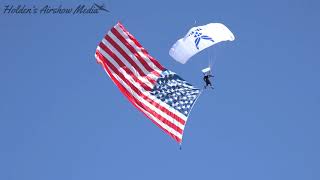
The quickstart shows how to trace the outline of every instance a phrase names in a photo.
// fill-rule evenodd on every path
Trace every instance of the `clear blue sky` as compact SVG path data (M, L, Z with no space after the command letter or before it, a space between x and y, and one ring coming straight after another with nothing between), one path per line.
M95 15L15 15L2 14L5 4L50 5L76 6L81 3L90 4L97 1L14 1L5 0L0 2L0 162L0 180L89 180L111 179L129 180L133 179L146 180L174 179L191 180L197 179L236 180L320 180L320 174L320 121L320 64L319 60L320 22L320 3L315 0L307 0L233 1L229 0L217 1L147 1L134 0L130 1L110 0L105 2L107 8L111 10L111 14L103 13ZM185 65L178 64L168 54L169 49L176 40L184 35L196 20L198 25L214 22L225 23L236 35L236 41L222 43L211 49L216 59L214 67L214 80L215 90L204 92L195 106L190 116L185 131L182 151L176 143L130 104L95 61L94 54L97 45L107 31L119 20L161 64L178 74L196 86L202 86L201 69L207 65L208 53L204 52L195 56Z

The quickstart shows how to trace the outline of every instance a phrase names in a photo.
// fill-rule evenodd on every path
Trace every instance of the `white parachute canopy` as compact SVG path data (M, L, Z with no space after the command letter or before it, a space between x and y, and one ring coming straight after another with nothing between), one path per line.
M201 26L194 27L189 30L185 37L178 40L171 48L169 52L170 56L180 63L185 64L192 56L206 48L223 41L233 41L235 38L232 32L224 25L220 23L209 23L209 24Z

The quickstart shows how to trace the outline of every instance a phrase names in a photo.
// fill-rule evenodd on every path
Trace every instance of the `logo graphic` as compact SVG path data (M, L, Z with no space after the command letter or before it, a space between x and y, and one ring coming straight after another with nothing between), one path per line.
M203 35L202 31L201 33L202 29L201 28L197 28L197 29L191 32L188 36L188 37L193 35L194 39L195 37L195 42L194 40L197 49L199 49L198 45L199 45L201 39L208 40L212 41L213 42L215 41L210 37L206 35Z
M96 3L93 4L100 10L104 11L109 12L109 10L105 9L104 4L100 5L99 5Z

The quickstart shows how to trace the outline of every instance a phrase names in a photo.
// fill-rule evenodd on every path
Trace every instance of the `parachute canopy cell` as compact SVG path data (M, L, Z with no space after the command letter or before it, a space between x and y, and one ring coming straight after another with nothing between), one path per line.
M185 36L185 37L178 40L171 48L169 52L170 56L177 61L183 64L184 64L193 56L199 52L213 45L223 41L233 41L235 38L232 32L224 25L220 23L211 23L202 26L192 27Z

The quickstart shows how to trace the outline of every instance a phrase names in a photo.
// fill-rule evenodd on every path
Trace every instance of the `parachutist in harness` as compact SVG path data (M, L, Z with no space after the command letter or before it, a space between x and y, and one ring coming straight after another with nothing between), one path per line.
M203 79L206 84L205 84L204 88L206 89L208 86L212 88L213 89L214 89L210 80L208 79L211 77L215 77L213 75L209 74L204 74L204 75Z

